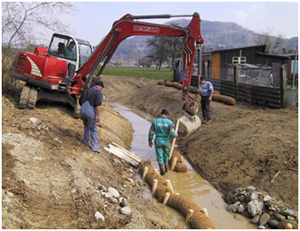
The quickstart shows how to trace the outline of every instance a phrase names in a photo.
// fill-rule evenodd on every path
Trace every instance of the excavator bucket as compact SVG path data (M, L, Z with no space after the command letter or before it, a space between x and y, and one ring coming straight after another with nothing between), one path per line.
M198 129L201 127L201 119L197 116L183 115L185 116L180 117L177 122L179 127L178 126L179 132L183 137L187 137L193 133Z
M179 133L182 138L185 138L192 134L194 132L201 127L201 119L197 116L196 115L192 116L186 113L176 121L175 131ZM169 152L169 158L170 160L175 146L176 139L175 137L172 141L171 146Z

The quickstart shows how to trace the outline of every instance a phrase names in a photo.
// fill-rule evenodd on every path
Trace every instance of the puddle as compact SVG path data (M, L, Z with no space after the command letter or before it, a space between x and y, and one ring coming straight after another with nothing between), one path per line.
M207 208L208 212L210 218L218 229L252 229L256 228L246 219L241 216L227 212L226 208L226 204L223 200L221 194L215 189L195 171L193 169L186 159L185 162L188 169L187 173L177 173L173 171L169 171L164 177L166 179L170 179L172 183L174 190L184 196L188 197L202 208ZM131 152L133 152L142 159L151 159L153 167L159 169L156 160L155 149L148 146L148 134L151 123L132 112L127 107L117 104L112 104L115 110L119 112L124 117L131 122L134 131L132 144L131 145ZM153 201L156 205L159 211L165 219L176 225L178 229L183 229L190 228L186 223L182 214L171 208L160 203L153 197ZM152 198L151 191L144 191L144 198Z

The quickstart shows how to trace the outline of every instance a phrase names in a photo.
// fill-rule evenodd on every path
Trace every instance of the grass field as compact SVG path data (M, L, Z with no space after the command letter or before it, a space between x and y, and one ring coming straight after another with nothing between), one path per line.
M163 79L172 80L173 78L173 71L170 70L170 68L163 68L159 71L154 68L148 68L130 67L106 67L103 72L102 74L105 75L125 76L129 76L133 77L140 78L144 77L154 79Z

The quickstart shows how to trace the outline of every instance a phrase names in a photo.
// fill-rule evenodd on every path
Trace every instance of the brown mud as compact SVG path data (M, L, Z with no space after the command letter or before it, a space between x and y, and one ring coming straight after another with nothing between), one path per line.
M124 162L106 152L103 148L113 141L129 149L133 131L130 123L108 105L104 104L101 117L100 138L101 154L94 153L85 145L81 143L83 129L82 120L72 118L72 109L65 104L44 102L38 102L35 110L22 110L17 108L18 95L2 95L2 228L18 229L23 228L126 228L140 229L177 228L172 224L167 224L150 199L143 199L142 191L148 187L135 178L137 170ZM217 102L211 102L213 122L208 125L204 125L196 132L180 143L181 152L186 156L197 171L224 194L233 187L253 185L288 204L290 208L298 210L298 111L293 109L285 109L281 110L258 107L239 103L233 107ZM146 118L155 118L164 106L171 110L171 119L175 120L181 116L181 94L179 90L158 85L155 80L108 76L104 76L105 87L103 92L107 102L117 102L130 107L132 111ZM116 188L127 201L132 211L131 216L121 214L119 205L107 200L98 189L103 186ZM105 217L104 221L95 219L94 215L98 211Z

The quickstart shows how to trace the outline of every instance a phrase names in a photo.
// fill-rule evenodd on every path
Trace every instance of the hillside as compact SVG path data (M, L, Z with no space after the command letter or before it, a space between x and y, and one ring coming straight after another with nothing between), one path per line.
M204 46L208 49L233 48L256 45L255 42L259 34L243 27L235 23L224 22L210 21L202 20L201 25L202 36L204 39ZM151 37L140 36L136 36L125 40L120 45L116 51L112 59L112 62L130 63L137 63L138 59L145 57L148 54L149 48L147 48L146 41ZM295 37L290 39L286 39L285 44L286 49L289 50L298 45L298 39L299 38ZM169 24L186 27L190 20L182 19L180 20L173 20L165 24Z

